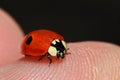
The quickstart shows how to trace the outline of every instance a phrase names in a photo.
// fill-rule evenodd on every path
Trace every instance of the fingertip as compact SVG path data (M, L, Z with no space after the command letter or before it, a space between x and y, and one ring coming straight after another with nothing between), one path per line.
M78 42L76 43L68 43L68 47L71 49L67 50L72 54L64 56L66 58L59 62L59 60L53 60L53 62L49 67L49 62L47 59L47 58L40 61L38 61L39 57L27 57L17 61L10 65L0 69L0 76L2 79L5 75L6 76L5 79L7 80L11 79L12 80L20 79L27 80L35 79L34 80L71 80L90 80L97 79L104 80L105 78L106 76L109 80L111 79L115 80L116 75L117 76L119 76L119 72L115 70L119 70L120 62L120 51L119 47L108 43L100 42ZM117 69L113 69L116 68L117 66ZM113 76L115 75L115 77ZM105 77L103 77L104 75Z
M21 29L17 23L15 21L7 12L0 8L0 34L1 38L0 45L0 66L2 66L12 62L13 61L14 61L22 57L23 57L20 52L20 48L21 40L22 40L24 35Z

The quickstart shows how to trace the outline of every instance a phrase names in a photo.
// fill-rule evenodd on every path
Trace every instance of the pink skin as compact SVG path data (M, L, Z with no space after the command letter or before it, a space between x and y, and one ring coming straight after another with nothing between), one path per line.
M22 40L24 35L23 35L22 31L19 27L17 23L10 17L12 16L9 16L6 12L1 9L0 10L0 66L7 64L20 58L24 56L22 54L21 56L20 49L19 45L21 44L21 40Z
M88 41L84 42L68 43L68 47L71 48L67 51L71 53L71 54L66 55L65 58L66 59L60 60L53 59L53 63L52 63L49 68L48 64L49 62L46 58L40 61L38 61L38 58L40 57L23 57L20 53L20 49L18 48L22 38L23 38L23 34L18 25L5 13L1 10L0 11L0 26L5 26L3 27L2 27L0 32L2 37L0 44L2 49L0 49L0 65L2 65L2 67L0 69L0 80L120 80L120 47L116 45L104 42ZM5 63L6 65L6 66L4 65ZM10 30L9 28L10 26ZM13 29L13 33L12 31Z

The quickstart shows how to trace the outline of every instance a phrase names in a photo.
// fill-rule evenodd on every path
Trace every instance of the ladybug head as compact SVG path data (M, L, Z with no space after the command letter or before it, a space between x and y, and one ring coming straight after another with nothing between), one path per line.
M66 50L66 44L64 40L54 39L51 44L48 50L48 53L52 56L57 56L57 58L64 58L67 48Z

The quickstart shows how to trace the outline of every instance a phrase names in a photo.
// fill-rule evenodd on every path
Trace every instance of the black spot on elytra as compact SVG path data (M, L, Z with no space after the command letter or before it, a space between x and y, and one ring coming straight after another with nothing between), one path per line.
M32 41L32 36L29 36L27 40L26 39L26 44L29 45Z

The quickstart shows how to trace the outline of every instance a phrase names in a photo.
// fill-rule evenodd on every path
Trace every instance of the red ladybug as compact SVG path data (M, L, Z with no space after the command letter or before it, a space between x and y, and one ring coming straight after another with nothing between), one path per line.
M51 61L49 63L51 64L52 62L52 58L51 60L50 56L56 56L58 58L62 58L62 60L65 56L67 50L66 43L64 40L64 38L59 34L58 34L55 32L48 30L37 30L33 31L27 34L24 39L22 45L22 53L26 55L35 56L40 56L40 57L39 61L40 60L45 56Z

